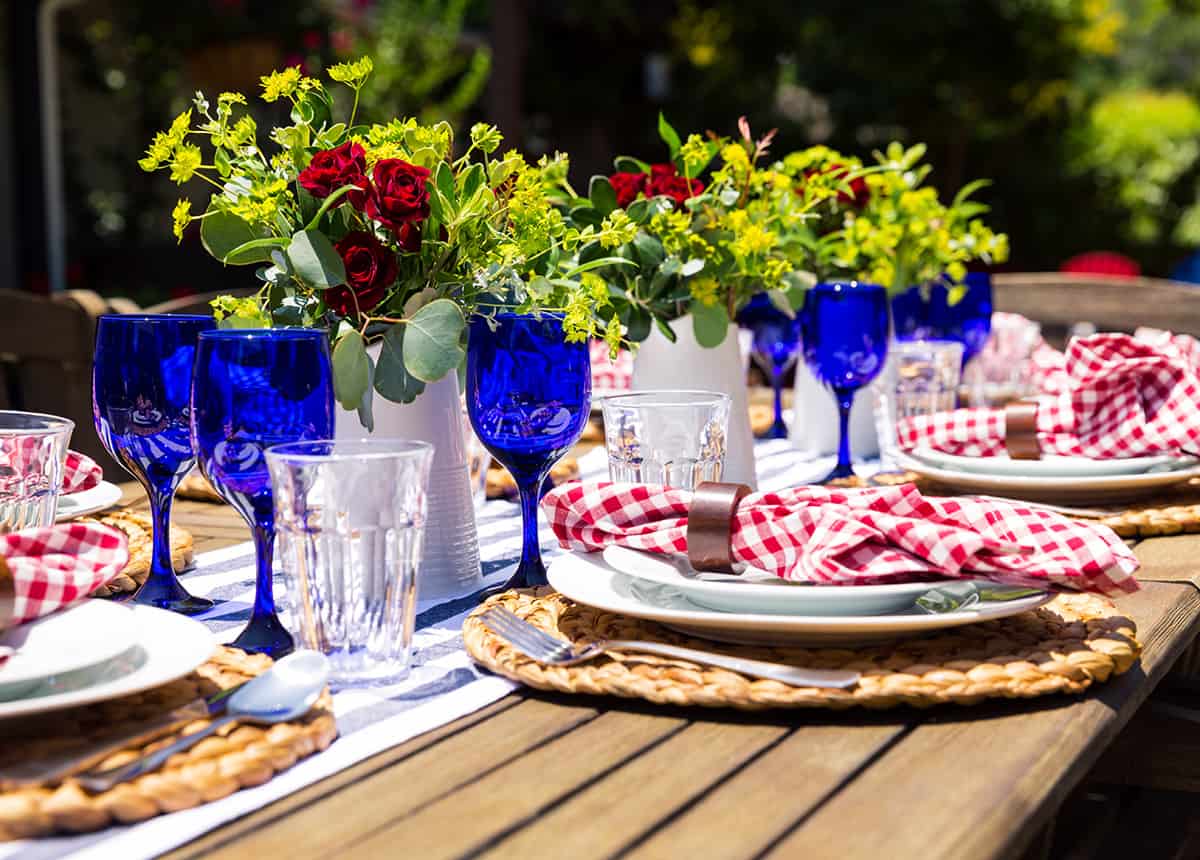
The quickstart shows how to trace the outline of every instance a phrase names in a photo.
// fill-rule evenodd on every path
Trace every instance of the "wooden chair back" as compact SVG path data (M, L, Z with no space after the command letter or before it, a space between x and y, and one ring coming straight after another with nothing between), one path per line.
M254 288L248 288L237 290L226 290L183 297L162 302L145 308L141 311L145 313L168 314L191 314L212 315L211 301L221 295L232 295L238 297L248 296L258 291Z
M94 430L91 405L91 378L96 318L110 310L107 302L94 292L82 290L69 291L50 297L10 290L0 290L0 408L49 413L69 418L76 423L70 446L98 460L109 475L124 475L108 456Z
M1019 313L1042 324L1044 333L1051 342L1061 341L1074 323L1093 322L1099 331L1117 331L1132 332L1140 325L1200 336L1200 286L1154 278L1128 278L1060 273L1001 273L993 276L994 310Z

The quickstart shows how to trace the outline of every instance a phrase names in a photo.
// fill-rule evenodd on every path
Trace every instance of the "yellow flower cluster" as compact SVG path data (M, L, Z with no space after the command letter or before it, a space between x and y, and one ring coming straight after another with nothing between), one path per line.
M329 77L333 80L354 87L360 86L374 69L373 62L369 56L363 56L357 60L333 65L328 70Z
M270 225L279 210L284 198L288 193L288 181L282 178L276 178L263 181L254 181L247 192L237 197L229 207L230 211L253 225Z
M696 258L709 259L715 252L713 246L702 236L693 230L693 215L684 209L656 213L652 218L650 224L650 231L660 239L667 254L675 255L682 259Z
M178 243L182 241L184 230L192 220L191 213L191 204L189 200L185 199L180 199L177 203L172 212L173 224L173 232L176 237Z
M265 102L272 103L283 97L292 98L298 93L321 88L320 82L313 78L303 76L299 68L295 66L290 66L261 77L262 97Z
M719 286L715 278L709 277L692 278L688 283L689 291L693 300L710 307L717 305L720 301Z

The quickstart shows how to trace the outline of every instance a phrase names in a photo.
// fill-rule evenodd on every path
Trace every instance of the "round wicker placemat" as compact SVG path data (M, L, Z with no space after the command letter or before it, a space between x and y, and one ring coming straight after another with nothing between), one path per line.
M1110 600L1090 595L1062 595L1040 609L1006 619L957 628L941 634L855 649L769 648L718 644L676 633L660 625L576 604L548 587L532 590L511 590L491 597L467 618L462 632L470 656L496 673L542 690L645 699L660 704L729 707L751 710L771 708L889 708L903 704L921 708L946 703L970 705L994 698L1029 698L1058 693L1081 693L1092 685L1129 669L1141 654L1133 620L1120 614ZM582 643L600 639L650 639L806 667L857 669L864 676L853 690L799 688L672 659L622 653L571 667L547 666L524 657L480 622L479 613L500 605L559 637Z
M98 795L88 795L70 778L58 787L42 787L0 792L0 842L54 834L95 831L116 823L132 823L217 800L243 788L260 785L303 758L326 748L338 734L328 691L303 719L267 727L236 723L174 758L163 768ZM137 695L6 724L0 734L0 766L60 753L74 746L85 747L101 739L116 726L144 722L164 712L256 676L270 667L272 660L264 655L249 655L237 649L221 646L212 658L187 677ZM123 764L143 752L142 748L131 748L115 754L99 765L103 767ZM196 731L208 722L202 719L184 727L183 732ZM171 741L172 735L143 748L151 749Z
M134 592L144 582L149 573L152 555L152 520L149 514L123 510L119 510L79 519L96 522L113 527L125 533L128 539L129 561L123 571L113 580L91 595L97 597L106 597ZM191 532L176 524L171 526L172 563L177 572L186 569L194 560L194 540Z

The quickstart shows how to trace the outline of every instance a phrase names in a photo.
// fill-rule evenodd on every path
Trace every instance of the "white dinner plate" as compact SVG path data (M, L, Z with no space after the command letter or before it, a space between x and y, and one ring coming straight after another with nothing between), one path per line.
M919 449L909 452L911 456L935 467L950 470L1002 476L1031 477L1106 477L1168 471L1196 466L1200 461L1194 456L1165 455L1101 460L1078 457L1047 455L1037 460L1014 460L1006 454L986 457L974 457L954 455L930 449Z
M1087 504L1126 502L1158 494L1164 489L1200 477L1200 464L1174 470L1129 475L1062 477L1028 477L985 474L954 469L936 467L909 455L899 454L895 457L897 468L910 471L958 492L987 494L1040 501Z
M705 638L738 643L777 645L843 645L884 641L1011 616L1038 607L1052 599L1050 592L1008 601L980 603L979 608L961 612L927 614L919 611L873 616L804 616L719 612L696 605L672 587L640 581L614 570L597 554L568 553L555 558L548 570L549 584L574 601L611 612L657 621L680 631Z
M135 615L129 607L101 600L87 600L0 634L0 644L14 648L15 652L0 668L0 699L22 694L27 684L35 684L43 679L97 665L113 659L132 648L138 639Z
M787 581L767 572L750 569L740 576L703 574L693 571L685 558L668 559L660 555L611 545L603 551L604 561L621 573L639 579L676 588L693 603L720 611L783 615L827 616L878 615L905 610L913 606L916 599L938 583L903 583L857 586L821 586ZM680 575L677 564L690 571L692 576Z
M121 488L111 482L103 481L96 486L86 491L58 496L56 521L61 522L105 510L117 503L123 494Z
M203 624L185 616L152 607L134 606L132 611L138 630L136 645L117 658L101 665L42 681L22 698L0 702L0 719L42 713L122 697L168 683L189 673L211 656L216 646L214 637Z

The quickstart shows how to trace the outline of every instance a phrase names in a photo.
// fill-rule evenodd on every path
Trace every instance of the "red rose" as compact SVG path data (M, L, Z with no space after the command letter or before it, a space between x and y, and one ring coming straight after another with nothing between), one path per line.
M366 176L365 151L359 143L348 142L336 148L320 151L314 154L308 167L299 174L298 181L301 186L316 198L324 199L338 189L347 185L356 186L358 190L351 191L346 196L356 209L361 209L366 198L369 182ZM340 199L336 205L342 205Z
M839 190L836 196L839 202L845 204L851 204L856 208L861 208L868 202L870 195L864 177L857 177L849 182L850 192ZM835 163L828 166L822 172L830 174L837 178L845 175L850 170L844 165ZM818 173L814 168L805 172L804 177L810 177Z
M626 207L636 199L639 193L643 191L648 178L645 173L617 172L608 178L616 193L617 205L622 208Z
M651 173L644 190L648 197L659 196L666 196L672 198L679 206L690 198L699 195L704 190L704 186L699 180L686 178L678 174L675 164L652 164Z
M376 164L373 174L373 184L365 205L365 211L367 215L395 231L400 231L405 224L424 220L429 214L429 194L427 183L430 173L428 169L397 159L383 159Z
M397 274L397 262L394 253L370 233L363 231L355 231L348 234L334 245L342 259L346 272L346 286L333 287L325 292L324 297L327 306L342 316L351 316L374 309L383 299L389 286L395 281Z
M398 244L403 252L416 253L420 251L422 240L422 229L420 224L414 223L405 223L397 233ZM443 242L447 237L444 226L441 231Z

